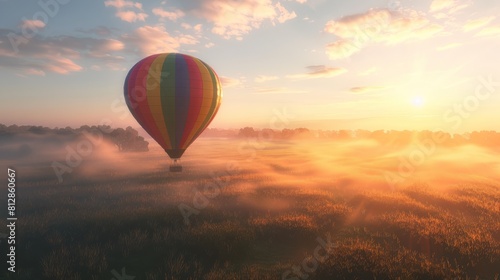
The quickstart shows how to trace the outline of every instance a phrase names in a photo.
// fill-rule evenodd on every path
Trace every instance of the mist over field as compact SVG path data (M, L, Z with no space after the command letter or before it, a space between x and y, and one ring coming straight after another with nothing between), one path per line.
M16 168L18 175L18 242L18 271L5 279L110 279L123 272L138 279L329 279L333 276L340 279L497 279L500 265L500 150L494 145L471 141L437 143L415 132L406 140L360 137L287 137L221 137L207 136L199 138L182 157L183 173L171 173L167 170L171 162L162 149L149 139L148 152L121 152L113 141L82 135L68 137L45 135L31 135L11 141L3 140L0 146L1 164Z

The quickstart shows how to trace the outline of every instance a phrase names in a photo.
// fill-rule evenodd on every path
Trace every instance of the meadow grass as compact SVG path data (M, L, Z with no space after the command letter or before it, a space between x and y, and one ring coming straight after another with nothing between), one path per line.
M258 150L259 155L251 161L241 161L239 173L223 176L227 185L196 215L191 216L190 226L186 225L178 207L180 202L192 206L195 193L212 180L209 175L211 171L223 171L224 162L218 159L205 162L187 161L186 173L168 175L166 164L131 174L111 168L88 174L77 170L60 185L51 173L36 177L20 176L18 184L18 229L17 274L4 274L4 279L32 280L37 279L63 280L113 279L112 270L121 273L122 268L136 279L282 279L283 273L312 256L319 237L324 238L328 233L338 246L328 251L328 259L307 275L309 279L498 279L500 268L500 189L499 185L464 180L463 184L412 183L390 189L368 184L366 178L356 178L360 160L353 160L352 174L345 173L346 166L318 167L304 166L304 162L316 163L315 150L290 146L281 152L282 158L276 158L277 149ZM223 149L224 141L218 140L221 146L209 151L195 150L194 155L209 158ZM132 155L133 164L147 163L151 155ZM319 160L340 162L340 158L328 158L322 153ZM6 252L6 244L2 241L0 251ZM311 169L310 174L305 177L304 170Z

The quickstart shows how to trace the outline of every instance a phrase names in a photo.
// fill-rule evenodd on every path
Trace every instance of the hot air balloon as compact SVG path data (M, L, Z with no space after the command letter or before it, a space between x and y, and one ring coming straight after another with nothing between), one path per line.
M149 56L141 60L130 69L124 84L124 95L127 106L136 120L145 130L166 152L173 161L169 171L178 172L183 171L179 161L185 151L207 127L215 116L221 103L222 93L220 81L216 73L209 65L197 58L188 55L176 53L163 53Z

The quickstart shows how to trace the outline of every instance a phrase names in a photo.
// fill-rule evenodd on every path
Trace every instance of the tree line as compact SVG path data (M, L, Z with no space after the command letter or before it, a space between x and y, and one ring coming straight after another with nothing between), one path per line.
M0 140L5 141L14 140L19 137L23 138L35 136L45 136L53 139L56 141L61 138L70 139L70 140L80 138L84 132L100 131L106 133L100 133L106 141L107 140L115 145L119 151L126 152L142 152L149 151L148 147L149 143L141 136L139 136L138 131L129 126L125 129L121 128L112 128L106 125L92 126L84 125L78 128L64 127L66 128L52 128L41 126L19 125L13 125L7 126L0 123Z
M287 140L288 139L322 139L341 140L364 139L371 139L384 144L401 145L408 145L416 141L423 141L439 137L441 143L445 145L455 145L472 144L491 147L500 147L500 132L494 131L476 131L459 134L457 133L453 134L448 132L423 130L419 131L409 130L378 130L372 131L359 129L357 130L310 130L306 128L284 129L279 130L273 129L256 129L252 127L245 127L240 129L207 129L203 134L204 137L248 138L277 139Z

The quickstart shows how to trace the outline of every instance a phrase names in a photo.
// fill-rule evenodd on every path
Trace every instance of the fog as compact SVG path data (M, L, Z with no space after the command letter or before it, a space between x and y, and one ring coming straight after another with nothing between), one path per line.
M42 176L57 179L56 163L63 177L90 179L102 176L132 176L146 173L163 172L165 177L185 178L189 182L194 174L209 179L212 173L231 175L232 181L231 187L235 190L249 190L268 187L315 188L337 188L341 191L374 189L385 190L392 190L417 184L423 184L440 189L459 184L498 184L500 175L500 159L498 150L468 144L455 146L439 145L423 147L413 143L409 145L387 145L371 139L358 139L330 141L326 139L306 139L263 141L256 139L228 139L200 138L187 150L182 159L185 172L177 174L168 172L168 167L171 162L166 153L150 138L149 152L119 152L117 146L101 139L93 139L85 136L73 137L46 135L25 135L3 140L0 145L0 160L3 164L23 169L25 175ZM234 169L239 171L228 171L228 166ZM274 203L278 208L280 203Z

